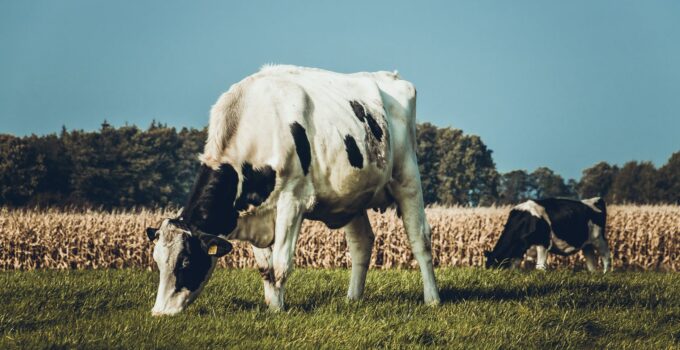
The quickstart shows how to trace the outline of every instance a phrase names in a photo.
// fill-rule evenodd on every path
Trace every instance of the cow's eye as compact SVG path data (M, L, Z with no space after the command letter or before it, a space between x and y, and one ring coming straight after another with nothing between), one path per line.
M183 258L182 261L182 268L188 268L188 267L190 264L190 262L188 258Z

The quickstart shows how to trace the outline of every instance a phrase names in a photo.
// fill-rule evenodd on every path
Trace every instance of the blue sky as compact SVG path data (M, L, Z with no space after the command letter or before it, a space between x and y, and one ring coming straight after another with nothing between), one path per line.
M0 133L24 134L57 132L61 127L96 130L104 119L118 126L127 122L145 127L154 119L176 126L206 126L209 107L231 84L256 71L264 63L284 63L317 67L343 72L396 69L419 88L418 120L458 128L480 136L493 151L500 171L548 166L566 177L579 177L582 169L602 160L620 164L628 160L650 160L660 166L680 145L680 2L676 1L418 1L291 1L281 2L243 1L21 1L0 0Z

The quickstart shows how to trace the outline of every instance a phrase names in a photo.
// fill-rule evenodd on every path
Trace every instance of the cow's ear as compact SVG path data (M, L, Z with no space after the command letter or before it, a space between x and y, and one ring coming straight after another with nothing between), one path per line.
M150 227L149 227L146 229L146 233L150 241L154 241L157 237L158 239L158 229Z
M200 238L206 251L208 255L213 256L219 258L225 255L230 252L233 248L232 244L226 240L214 235L208 234L202 234Z

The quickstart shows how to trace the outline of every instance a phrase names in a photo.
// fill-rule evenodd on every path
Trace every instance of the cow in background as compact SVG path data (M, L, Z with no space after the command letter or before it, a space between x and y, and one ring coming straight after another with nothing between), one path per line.
M552 198L537 200L529 200L512 208L502 233L493 250L485 252L487 268L496 267L518 267L526 251L531 248L536 250L536 269L545 270L548 252L566 256L582 250L585 257L588 270L594 272L597 268L597 254L602 258L604 272L611 271L611 256L605 234L606 220L606 204L601 198L598 197L580 201L566 199Z

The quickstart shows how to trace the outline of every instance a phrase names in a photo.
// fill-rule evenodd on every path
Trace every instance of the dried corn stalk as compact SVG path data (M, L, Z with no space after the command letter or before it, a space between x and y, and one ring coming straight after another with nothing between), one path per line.
M149 210L105 212L97 211L4 209L0 210L0 270L123 268L151 268L155 265L152 259L152 243L148 242L144 230L148 226L157 226L163 218L174 214L168 210ZM680 271L680 206L610 206L607 229L608 240L612 249L615 268ZM483 266L483 250L492 248L504 224L509 208L448 208L435 207L427 209L427 216L432 229L432 243L435 266ZM350 258L342 230L330 230L320 223L307 221L303 226L295 258L297 267L336 268L349 266ZM370 217L376 236L371 263L374 268L410 268L416 266L401 223L392 210L383 215L371 212ZM253 255L247 244L237 243L233 252L219 262L225 267L254 267ZM574 266L583 267L584 263L581 253L565 258L550 255L549 262L554 267Z

